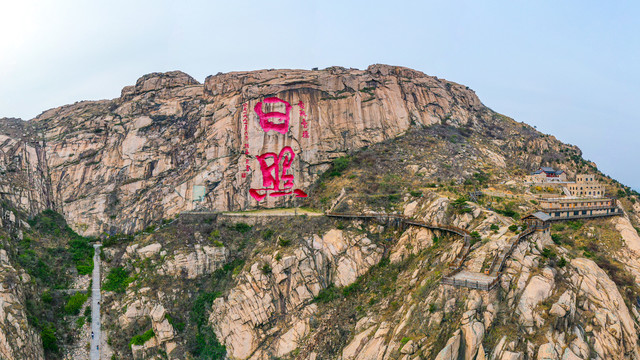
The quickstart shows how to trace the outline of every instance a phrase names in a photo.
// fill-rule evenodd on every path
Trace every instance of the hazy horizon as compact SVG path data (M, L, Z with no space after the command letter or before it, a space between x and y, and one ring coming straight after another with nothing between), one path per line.
M247 1L235 3L194 1L182 3L141 1L135 2L85 3L80 1L28 2L0 4L0 117L18 117L28 120L48 109L80 101L117 98L124 86L131 85L145 73L181 70L202 82L206 76L222 72L283 68L309 69L339 66L363 69L374 63L404 66L468 86L476 92L482 102L490 108L581 148L585 158L595 162L601 171L640 191L640 163L637 138L640 133L640 117L635 110L640 91L640 25L636 20L640 14L640 5L569 1L564 3L546 2L516 4L500 1L479 4L471 1L398 3L354 1L301 4L293 1L273 1L267 6Z

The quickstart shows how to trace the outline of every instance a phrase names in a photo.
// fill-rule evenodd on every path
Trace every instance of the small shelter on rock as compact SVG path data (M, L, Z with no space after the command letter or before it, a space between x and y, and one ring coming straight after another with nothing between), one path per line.
M523 218L523 220L527 225L528 228L534 228L538 231L546 231L549 229L551 217L549 214L539 211L528 215Z

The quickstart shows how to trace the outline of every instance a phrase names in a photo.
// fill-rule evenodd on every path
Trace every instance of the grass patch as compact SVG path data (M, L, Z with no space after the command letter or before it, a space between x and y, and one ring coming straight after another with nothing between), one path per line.
M350 157L346 156L342 156L333 160L332 167L326 172L323 175L324 178L329 178L338 177L342 175L349 165L350 161Z
M579 230L584 224L582 221L578 220L574 221L567 221L566 223L569 228L575 231Z
M557 264L558 267L561 268L565 267L567 263L566 259L563 257L561 257Z
M175 317L168 313L165 313L165 317L174 329L179 333L183 332L185 328L186 325L184 321Z
M556 254L554 251L548 248L544 248L541 254L544 258L551 259L555 259L557 255Z
M133 278L129 277L129 272L122 267L115 267L110 270L102 287L103 290L108 291L113 291L117 293L124 293L127 287L133 280Z
M561 234L551 234L551 237L553 241L556 245L561 245L564 239L564 236Z
M340 297L341 293L340 289L334 286L334 284L330 284L327 288L321 290L318 294L314 299L315 302L322 303L328 303Z
M474 231L469 235L471 235L470 244L472 246L478 242L479 242L482 240L481 236L478 231Z
M66 313L70 315L78 315L82 306L88 298L87 294L77 292L69 298L64 308Z
M132 338L129 344L130 346L133 345L142 345L147 341L154 337L155 335L153 329L149 329L142 334L136 335Z
M192 355L197 359L208 359L221 360L225 358L226 354L226 347L219 343L215 334L208 323L207 310L211 308L214 300L222 294L219 292L209 292L205 293L201 293L196 299L192 307L190 314L190 319L195 325L197 330L195 336L189 340L188 347Z
M48 209L39 214L28 222L32 229L42 234L62 238L67 238L68 250L79 274L84 275L90 274L93 269L93 257L94 249L90 243L92 239L80 236L68 226L63 216L52 210ZM41 263L34 259L35 263L29 258L34 256L27 251L22 259L22 264L27 270L32 269L35 273L31 275L38 277L46 278L44 272L50 272L46 263ZM27 242L26 238L22 240Z

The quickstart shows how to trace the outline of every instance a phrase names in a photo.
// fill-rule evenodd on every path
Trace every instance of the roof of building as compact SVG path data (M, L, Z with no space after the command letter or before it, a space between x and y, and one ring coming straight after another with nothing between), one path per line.
M527 218L532 218L530 217L536 218L542 221L547 221L551 219L551 216L546 213L539 211L536 212L529 215L525 216L525 220Z
M565 172L562 170L556 170L550 167L540 167L539 169L532 173L532 175L535 175L540 174L543 172L547 174L560 175Z

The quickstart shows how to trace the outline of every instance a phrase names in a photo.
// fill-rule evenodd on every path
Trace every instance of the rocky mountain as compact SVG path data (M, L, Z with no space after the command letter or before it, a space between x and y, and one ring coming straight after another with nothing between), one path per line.
M638 194L601 173L574 147L485 107L470 88L405 68L373 64L366 71L336 67L320 70L269 70L212 75L201 84L183 72L156 73L143 76L114 100L82 102L46 111L33 120L0 119L0 194L2 213L0 264L4 269L0 315L0 355L6 359L86 357L87 323L85 296L72 293L89 285L92 235L102 239L104 357L114 359L468 359L640 359L638 336L640 316L640 204ZM473 234L475 241L461 267L481 273L521 229L521 216L536 210L537 196L558 191L522 184L522 176L541 165L559 167L572 175L594 172L625 211L624 216L554 224L549 232L540 232L518 243L503 269L496 287L488 291L454 287L440 283L453 261L465 251L464 239L449 232L387 222L328 218L323 211L364 214L391 213L427 223L457 226ZM267 174L286 191L302 191L284 196L269 196ZM265 155L276 159L265 172L260 165ZM468 196L481 189L483 196Z
M261 186L257 155L290 146L296 154L292 170L298 188L307 189L335 158L356 149L398 136L413 126L427 126L444 122L455 127L491 119L490 113L469 88L404 68L374 64L365 71L335 67L319 71L285 70L241 72L209 76L202 85L186 74L178 72L148 74L139 79L135 86L124 87L120 98L109 101L82 102L49 110L27 122L5 118L0 124L0 166L7 175L2 195L31 215L50 207L62 212L76 231L86 235L137 231L152 223L194 208L193 186L206 186L206 195L201 207L219 211L251 209L257 206L283 206L288 199L269 197L259 204L249 196L249 188ZM258 102L272 94L296 106L291 115L291 129L285 135L262 131L255 111L250 111L247 131L251 170L246 178L241 177L244 160L242 105L253 110ZM298 102L305 104L309 124L308 137L303 137Z

